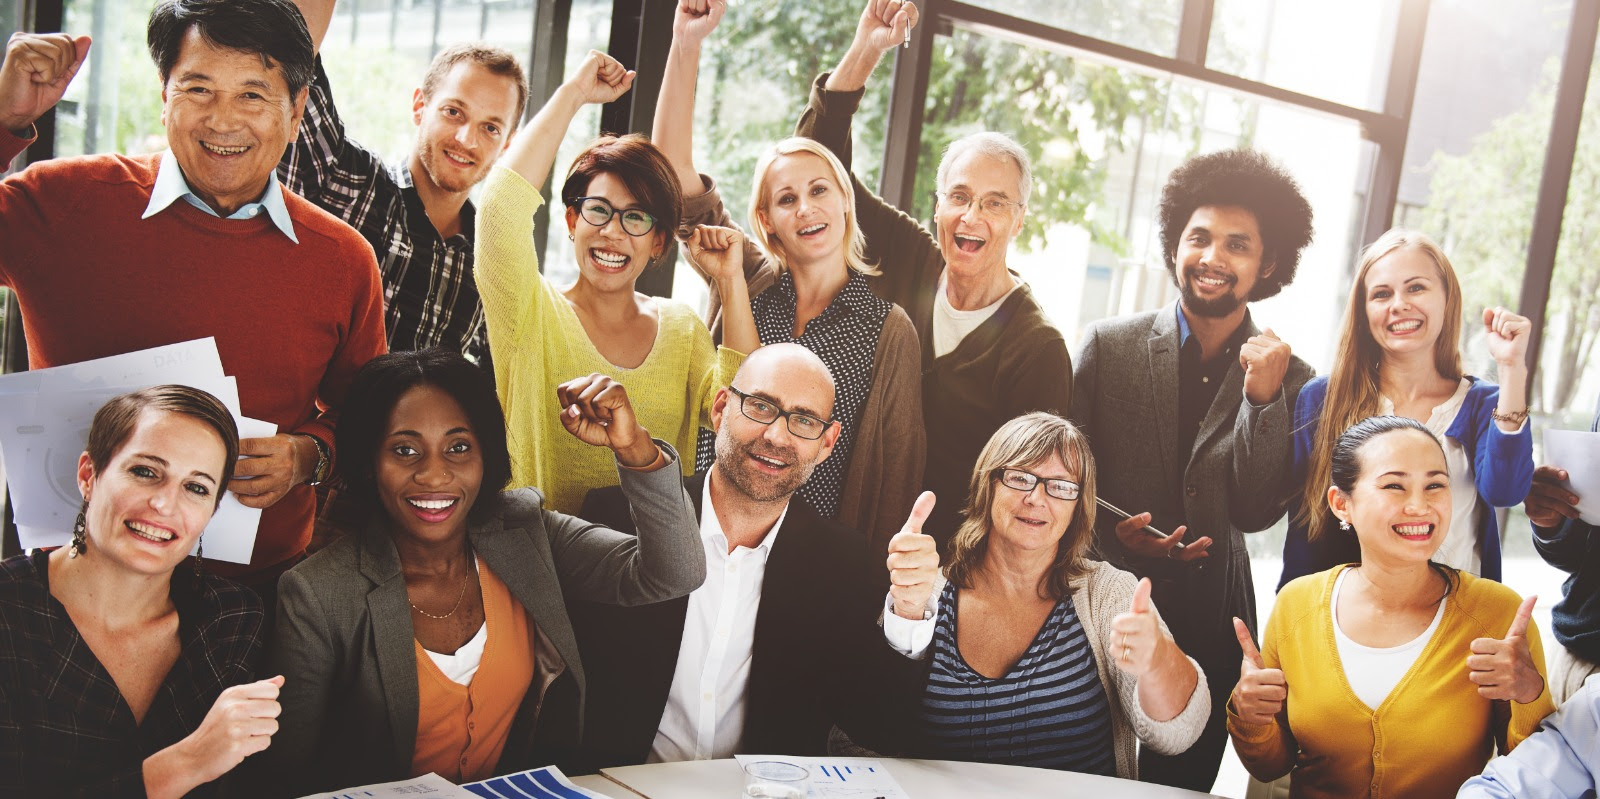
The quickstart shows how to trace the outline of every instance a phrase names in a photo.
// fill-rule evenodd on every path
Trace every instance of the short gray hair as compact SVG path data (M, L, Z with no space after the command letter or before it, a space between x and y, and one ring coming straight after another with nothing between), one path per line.
M966 136L951 142L944 151L936 173L936 185L940 190L944 190L949 169L956 160L970 151L999 160L1009 160L1016 166L1020 174L1019 183L1020 195L1019 202L1025 206L1031 194L1033 179L1030 159L1025 149L1017 142L1008 136L997 132L985 131Z

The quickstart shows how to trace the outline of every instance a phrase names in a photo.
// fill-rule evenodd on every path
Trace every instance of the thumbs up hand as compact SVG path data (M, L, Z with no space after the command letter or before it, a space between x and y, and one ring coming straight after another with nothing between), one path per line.
M1534 663L1525 634L1537 596L1528 596L1521 604L1504 639L1478 638L1471 642L1472 655L1467 658L1470 680L1477 685L1480 696L1494 700L1512 700L1522 704L1532 703L1543 693L1545 686L1544 680Z
M1245 724L1262 725L1273 723L1277 715L1283 708L1287 694L1287 687L1283 672L1279 669L1265 669L1261 655L1251 638L1248 628L1243 621L1235 617L1234 624L1236 635L1243 652L1240 681L1235 686L1231 700L1237 715Z
M905 525L889 542L887 562L891 583L890 591L896 615L912 620L922 620L938 574L939 560L936 541L931 537L922 533L922 528L935 504L935 494L925 491L919 496Z
M1150 602L1151 582L1147 577L1140 580L1132 598L1130 609L1117 615L1112 621L1113 639L1109 655L1120 670L1136 676L1147 674L1155 667L1158 650L1167 640L1160 630Z

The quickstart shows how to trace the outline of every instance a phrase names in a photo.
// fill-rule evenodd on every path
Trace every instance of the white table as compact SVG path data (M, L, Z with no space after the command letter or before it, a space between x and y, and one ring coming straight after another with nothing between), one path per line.
M1212 795L1119 779L1042 769L980 763L878 758L912 799L968 799L972 797L1045 797L1086 796L1137 799L1194 799ZM736 761L730 759L645 765L602 769L601 774L573 779L575 783L615 799L737 799L743 790L743 772Z

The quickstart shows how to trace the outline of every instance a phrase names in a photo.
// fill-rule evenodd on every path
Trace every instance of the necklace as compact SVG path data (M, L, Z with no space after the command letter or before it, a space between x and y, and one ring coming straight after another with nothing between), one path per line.
M470 579L473 570L469 568L463 577L461 590L456 602L448 612L442 615L438 615L432 614L422 609L413 603L409 603L413 610L431 619L437 620L441 620L449 618L455 614L460 607L464 598Z

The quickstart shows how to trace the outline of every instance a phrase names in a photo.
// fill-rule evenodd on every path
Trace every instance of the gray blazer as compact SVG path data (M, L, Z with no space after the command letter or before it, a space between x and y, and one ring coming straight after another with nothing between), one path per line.
M343 538L286 573L280 580L273 654L276 672L285 675L279 731L262 759L268 777L301 794L406 778L416 740L419 695L413 627L400 560L381 516L361 534ZM543 708L532 691L519 709L499 763L506 772L553 760L543 741L574 744L579 738L585 680L581 659L563 600L563 591L587 600L622 605L646 604L686 596L704 580L705 564L693 503L683 488L675 451L658 441L673 463L650 474L619 468L621 486L640 534L636 537L542 508L543 496L532 487L503 492L494 514L469 524L468 537L477 555L504 582L566 664L566 672L547 692ZM568 702L553 696L564 681Z
M1179 329L1173 305L1158 310L1096 322L1088 330L1076 363L1072 418L1088 433L1097 465L1098 494L1129 513L1152 512L1152 525L1165 532L1187 523L1186 539L1213 537L1209 558L1190 563L1132 557L1113 533L1118 517L1101 509L1097 516L1097 544L1102 557L1123 569L1153 579L1155 601L1182 649L1203 665L1215 687L1235 680L1218 680L1217 668L1238 669L1240 653L1230 622L1235 614L1255 628L1253 583L1243 533L1265 530L1281 516L1294 487L1290 485L1293 405L1300 388L1314 373L1298 356L1291 359L1278 400L1256 407L1243 397L1244 369L1232 364L1189 452L1178 452ZM1248 313L1242 323L1250 336L1258 333Z

